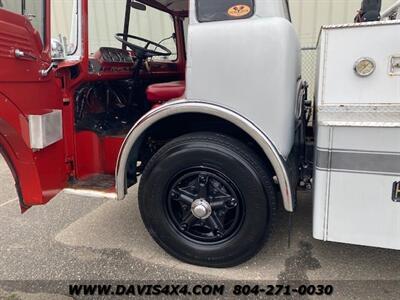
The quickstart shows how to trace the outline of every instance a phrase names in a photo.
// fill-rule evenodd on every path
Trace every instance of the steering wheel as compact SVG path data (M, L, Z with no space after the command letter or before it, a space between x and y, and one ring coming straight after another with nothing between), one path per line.
M117 33L115 36L116 39L126 46L133 50L138 57L149 58L147 57L160 56L170 56L172 53L168 48L158 43L151 41L147 39L132 35L120 33ZM144 47L136 45L126 40L124 40L124 38L128 39L128 38L137 40L146 43ZM164 51L158 51L149 49L147 48L151 45L155 46L155 49L159 48L160 49Z

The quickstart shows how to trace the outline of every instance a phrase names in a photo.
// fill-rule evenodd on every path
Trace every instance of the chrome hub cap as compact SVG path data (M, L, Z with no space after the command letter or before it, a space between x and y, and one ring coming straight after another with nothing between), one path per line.
M212 210L211 206L206 200L202 199L197 199L192 203L191 208L192 213L196 218L201 219L206 219L211 216Z

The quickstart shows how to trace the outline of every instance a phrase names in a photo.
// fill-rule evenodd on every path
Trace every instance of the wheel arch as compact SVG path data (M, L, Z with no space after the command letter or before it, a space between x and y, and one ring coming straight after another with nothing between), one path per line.
M25 205L24 200L22 193L21 186L18 174L16 168L15 163L12 159L10 154L9 153L5 148L6 142L4 141L4 137L0 135L0 158L3 158L7 165L13 177L15 184L15 186L19 201L21 210L22 213L26 212L29 208L29 207Z
M289 174L289 168L286 161L279 152L273 143L257 126L247 119L239 114L227 108L214 104L197 101L189 101L181 100L171 102L151 111L145 115L135 124L126 137L120 151L116 167L116 191L119 199L122 200L126 195L128 186L127 177L128 167L128 163L132 161L136 163L141 146L146 135L151 129L165 121L172 118L178 118L190 115L201 115L211 117L215 120L220 120L231 124L237 129L244 133L255 143L271 166L279 182L284 208L290 212L294 212L295 194L291 182Z
M40 202L42 198L41 184L32 151L27 144L28 134L28 120L15 104L3 94L0 91L0 156L3 157L10 169L14 178L22 212L24 212L30 207L32 202Z

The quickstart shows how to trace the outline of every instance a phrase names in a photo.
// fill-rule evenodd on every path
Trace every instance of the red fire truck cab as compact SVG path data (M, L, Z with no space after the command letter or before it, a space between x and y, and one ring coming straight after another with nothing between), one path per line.
M262 247L270 232L277 200L276 193L280 194L286 211L293 212L295 205L295 189L298 177L294 147L300 119L302 115L303 86L300 80L300 55L298 39L291 24L287 1L223 0L159 0L95 1L87 0L63 1L72 10L71 16L58 2L48 0L26 1L0 0L0 149L14 175L22 211L48 202L62 191L76 195L122 199L140 177L139 204L144 223L155 240L172 255L190 263L218 267L235 265L249 259ZM70 32L53 32L62 18L71 21ZM268 89L271 93L268 101L275 99L273 111L265 98ZM140 14L150 19L138 22ZM281 67L271 69L273 62ZM110 28L118 28L111 34Z
M130 187L139 181L138 196L139 209L146 228L157 243L170 254L186 262L213 267L224 267L236 265L254 256L263 246L269 237L279 202L289 214L295 211L298 186L313 189L313 236L320 240L399 249L400 156L399 129L400 41L386 37L396 36L400 25L399 0L380 16L381 0L364 1L355 23L322 27L318 44L318 64L314 110L307 98L307 84L302 80L300 43L291 21L287 0L74 0L57 1L43 0L0 0L0 149L14 175L22 210L46 203L62 191L82 196L124 199Z
M79 1L82 14L79 18L81 42L81 55L62 60L53 55L58 45L63 52L62 41L52 40L50 24L52 10L50 1L35 1L46 7L31 7L43 15L34 17L36 22L32 22L24 15L10 11L5 6L0 11L0 59L1 143L1 150L14 173L20 195L20 202L23 210L35 205L44 204L64 189L92 193L115 198L114 178L118 155L125 137L134 124L147 112L165 102L183 96L185 89L185 51L183 23L188 11L186 6L173 11L155 1L147 2L171 15L175 29L174 36L166 37L176 41L175 54L162 44L145 40L140 37L135 38L140 47L130 43L136 40L122 31L114 37L124 46L119 48L102 47L92 54L89 50L88 1ZM125 27L128 28L132 5L128 5ZM131 176L128 180L133 181L140 169L140 164ZM39 26L35 26L39 18L47 21ZM171 60L167 58L173 55L177 58ZM152 147L157 150L157 140ZM151 59L160 56L166 59Z

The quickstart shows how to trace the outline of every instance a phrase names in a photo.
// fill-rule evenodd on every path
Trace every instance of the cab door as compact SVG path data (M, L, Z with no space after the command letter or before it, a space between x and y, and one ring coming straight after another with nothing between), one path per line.
M63 114L62 89L61 79L56 77L56 71L51 68L50 31L50 0L0 0L0 151L8 163L14 176L20 199L21 207L24 210L32 206L46 203L65 187L68 177L65 155L63 124L62 119Z

